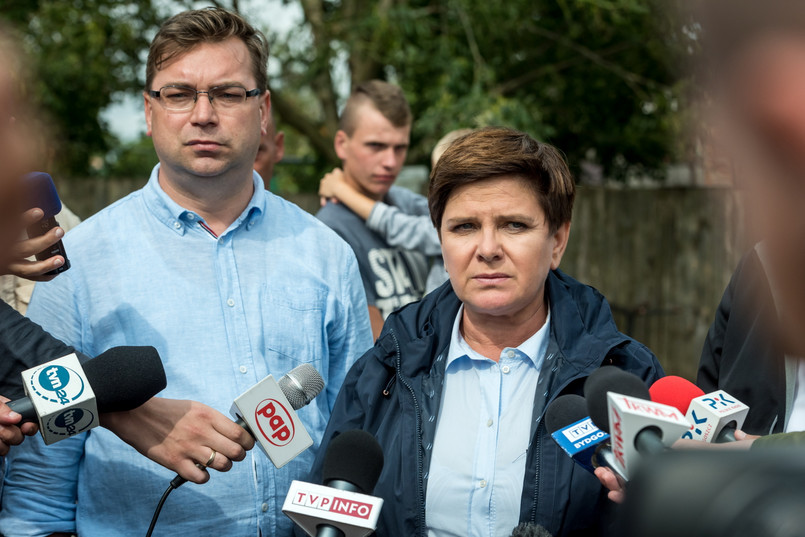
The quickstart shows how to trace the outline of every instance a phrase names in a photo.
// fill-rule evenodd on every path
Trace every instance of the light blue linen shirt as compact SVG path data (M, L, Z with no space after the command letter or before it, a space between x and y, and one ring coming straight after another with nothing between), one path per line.
M550 328L550 310L544 326L518 347L502 349L498 363L473 351L461 335L460 323L463 312L462 305L455 320L447 358L443 390L427 484L426 505L426 519L429 537L494 537L508 535L518 525L527 451L529 445L533 403L540 371L549 340Z
M298 413L316 444L284 467L277 470L257 447L225 474L212 471L210 480L202 485L188 483L171 494L163 510L154 535L226 536L230 537L290 535L293 523L280 511L291 480L307 476L340 386L351 364L372 345L364 290L352 249L319 221L295 206L265 191L259 174L253 174L255 192L243 214L217 239L199 224L200 216L179 206L159 187L157 165L146 186L96 214L67 235L64 242L73 267L50 283L37 285L28 315L52 334L92 357L116 345L154 345L163 360L169 385L159 396L200 401L228 415L233 399L270 373L277 378L302 362L309 362L325 377L326 391ZM45 447L37 436L11 451L0 519L0 533L17 536L44 536L54 532L76 532L83 537L108 537L144 535L158 500L175 474L146 458L103 428Z

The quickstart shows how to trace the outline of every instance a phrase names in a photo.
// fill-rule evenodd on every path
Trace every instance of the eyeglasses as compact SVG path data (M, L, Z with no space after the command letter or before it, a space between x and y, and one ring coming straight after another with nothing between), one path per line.
M193 108L200 94L207 94L210 104L221 109L230 109L235 108L243 104L247 98L257 96L262 92L258 89L248 90L241 86L232 85L215 87L205 91L200 91L185 86L169 85L161 88L157 91L149 89L148 94L152 97L158 99L164 108L170 111L186 111Z

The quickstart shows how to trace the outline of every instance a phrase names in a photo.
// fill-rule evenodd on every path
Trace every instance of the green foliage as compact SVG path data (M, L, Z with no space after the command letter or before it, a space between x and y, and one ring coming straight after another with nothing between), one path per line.
M115 177L136 179L149 177L153 167L157 164L158 158L155 152L151 138L143 134L139 139L128 143L121 144L113 149L107 157L108 163L104 173L111 177Z
M34 62L38 83L35 96L51 122L51 138L58 141L56 166L61 174L82 175L92 172L91 161L102 156L115 142L108 133L108 126L101 122L98 114L123 92L142 88L141 66L158 19L156 9L150 0L143 0L123 2L114 0L54 0L35 2L24 0L3 0L1 13L24 34L27 51Z

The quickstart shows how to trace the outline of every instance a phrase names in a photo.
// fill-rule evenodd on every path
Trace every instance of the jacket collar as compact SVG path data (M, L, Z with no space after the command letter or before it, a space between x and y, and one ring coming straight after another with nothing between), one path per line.
M591 287L581 283L559 271L550 271L546 287L552 314L551 340L555 342L564 366L569 366L572 370L565 370L566 375L582 374L599 366L608 350L629 339L616 328L608 303L600 293ZM449 345L453 323L461 304L448 281L420 301L406 306L389 316L377 342L386 352L386 359L389 366L394 367L397 344L404 357L401 364L401 374L410 377L429 371L433 360L443 354Z

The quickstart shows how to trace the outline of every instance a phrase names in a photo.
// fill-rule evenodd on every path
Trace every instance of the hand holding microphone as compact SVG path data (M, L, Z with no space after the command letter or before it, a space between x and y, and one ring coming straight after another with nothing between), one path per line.
M27 210L22 216L23 224L28 232L28 239L18 241L12 248L12 260L8 266L9 273L19 277L35 281L48 281L70 268L70 264L61 241L64 231L58 224L54 216L61 211L62 206L51 177L47 173L36 172L26 175L24 182L27 192ZM36 261L28 260L32 256L36 256Z

